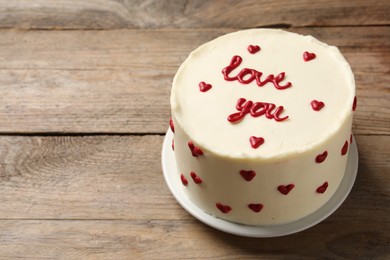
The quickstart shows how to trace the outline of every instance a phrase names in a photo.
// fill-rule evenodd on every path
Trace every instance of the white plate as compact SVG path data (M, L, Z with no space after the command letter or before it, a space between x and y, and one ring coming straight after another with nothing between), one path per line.
M251 226L234 223L220 219L206 213L196 206L193 202L189 200L183 190L177 170L174 153L171 146L172 144L173 133L168 130L164 140L162 151L162 167L165 180L171 192L181 206L193 216L204 223L212 227L225 232L237 235L251 237L276 237L295 233L309 228L317 224L325 219L335 211L344 201L350 192L355 181L358 167L358 152L355 139L353 139L353 143L351 144L349 154L345 175L337 191L325 205L313 213L297 221L282 225L268 226Z

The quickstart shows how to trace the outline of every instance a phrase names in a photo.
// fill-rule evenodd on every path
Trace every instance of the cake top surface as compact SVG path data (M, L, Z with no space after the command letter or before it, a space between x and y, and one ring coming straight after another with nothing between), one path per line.
M336 47L327 45L310 36L305 36L276 29L253 29L227 34L205 44L193 51L181 66L174 78L171 95L172 113L176 121L192 139L192 141L207 151L221 155L242 158L278 158L305 151L318 145L334 134L351 114L355 95L354 77L349 65Z

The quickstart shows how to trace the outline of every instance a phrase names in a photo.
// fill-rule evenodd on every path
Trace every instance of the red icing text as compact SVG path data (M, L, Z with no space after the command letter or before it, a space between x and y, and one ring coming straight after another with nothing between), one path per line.
M242 58L236 54L231 60L230 64L222 70L223 75L225 80L230 81L238 80L241 84L248 84L255 80L258 86L261 87L268 83L273 83L276 89L282 90L288 88L292 86L291 82L288 82L284 85L280 85L280 82L284 80L285 75L284 71L275 76L272 74L268 75L262 82L261 78L263 73L254 69L247 68L243 68L236 76L231 76L232 71L236 69L242 62Z
M283 111L283 106L276 107L276 105L271 103L261 102L254 102L243 98L239 98L236 105L236 108L239 112L234 113L228 116L228 121L232 123L237 122L243 119L247 113L254 117L258 117L264 115L269 119L273 119L278 122L288 119L288 116L280 117L280 115Z

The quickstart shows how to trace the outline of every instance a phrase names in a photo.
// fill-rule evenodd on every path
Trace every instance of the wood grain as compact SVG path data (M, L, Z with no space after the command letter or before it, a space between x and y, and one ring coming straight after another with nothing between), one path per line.
M389 235L378 229L378 224L370 221L363 224L352 219L351 221L327 221L304 232L280 238L256 239L240 237L223 233L213 229L197 221L168 220L150 221L120 221L104 220L100 221L62 220L45 221L31 220L22 221L18 220L0 221L0 227L4 235L0 236L0 251L3 258L17 258L64 259L188 259L319 259L388 259L390 252L388 245ZM329 232L337 229L337 233Z
M93 0L79 1L59 0L55 1L47 0L22 0L16 1L0 0L0 28L51 29L112 29L135 28L250 28L264 26L282 26L286 27L295 26L384 25L389 25L389 2L384 0L372 2L359 0L351 1L326 0L320 1L300 0L292 1L286 0L278 1L266 0L258 1L254 0L230 1L219 0L215 1L205 1L201 0L189 1L172 0L168 1L151 0L145 1L140 0L128 1Z
M32 137L0 136L0 163L1 167L0 178L0 219L100 219L155 220L192 219L175 201L164 183L160 161L161 150L163 137L154 135L146 136L96 136ZM356 136L360 152L359 176L355 187L348 201L339 212L338 218L347 219L364 220L368 218L379 222L385 220L389 213L390 177L388 173L390 169L390 136Z
M190 51L203 43L232 30L228 29L214 29L212 30L157 30L77 31L35 31L22 32L5 30L1 31L0 48L0 132L5 133L163 133L167 130L167 121L170 115L169 97L172 79L176 71ZM388 104L390 97L389 85L390 81L390 45L387 37L390 33L389 27L371 27L370 29L364 28L301 28L291 30L304 34L311 34L330 44L339 46L351 65L356 77L359 106L355 117L354 132L358 134L388 134L390 130L390 112Z
M177 218L180 214L179 208L170 194L164 182L160 160L162 144L162 136L86 136L84 137L0 137L2 149L1 153L2 163L0 196L1 200L0 211L0 218L74 219L150 219L157 218L168 219Z
M203 259L210 259L296 258L340 257L353 258L384 259L390 255L388 244L390 240L389 201L390 171L390 136L355 136L360 152L359 174L353 190L342 206L324 222L306 231L286 237L266 239L254 239L239 237L217 231L201 223L188 214L173 198L164 182L159 161L163 136L147 136L22 137L0 136L0 201L0 255L3 259L27 256L34 258L91 258L95 259L126 258L130 255L140 259L171 259L176 256Z
M0 0L0 259L231 259L390 259L390 253L390 86L390 2L383 0L374 1L300 0L183 1L179 0L55 0ZM253 239L226 234L203 224L187 213L175 200L165 184L161 168L161 148L170 115L169 97L172 79L177 69L191 51L200 45L219 36L236 30L257 27L280 27L303 34L309 34L329 44L338 46L350 63L356 78L358 102L353 128L359 151L359 173L351 193L338 210L323 222L303 232L279 238Z

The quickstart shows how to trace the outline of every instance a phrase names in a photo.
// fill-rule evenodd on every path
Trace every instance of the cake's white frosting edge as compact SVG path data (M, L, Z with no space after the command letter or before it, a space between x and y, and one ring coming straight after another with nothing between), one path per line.
M345 99L345 104L341 106L341 111L332 119L334 127L327 130L321 137L327 136L327 138L318 138L310 143L295 147L288 151L272 152L265 154L254 153L251 151L227 151L216 146L212 146L206 138L199 138L197 131L194 130L192 126L184 122L180 116L176 116L176 124L180 125L192 138L193 142L203 149L207 153L225 157L246 160L265 160L278 161L287 158L293 159L294 157L311 150L322 146L326 140L336 134L338 130L338 125L340 125L352 115L351 109L355 92L355 83L353 73L348 63L337 47L329 45L318 40L312 36L308 35L303 37L316 45L321 46L327 50L337 61L342 69L345 76L350 81L346 83L349 87L350 94ZM177 92L182 88L183 80L183 71L194 58L202 54L204 50L216 48L214 45L221 41L229 40L230 36L240 38L240 34L259 34L271 32L275 33L295 35L301 37L302 35L277 29L252 29L250 30L245 30L224 35L202 45L192 52L180 67L175 76L173 82L170 99L172 112L173 115L178 113L182 109L179 103ZM221 71L215 71L218 77L222 77ZM273 88L269 86L262 89ZM231 112L238 112L233 109ZM232 108L236 105L233 103Z

